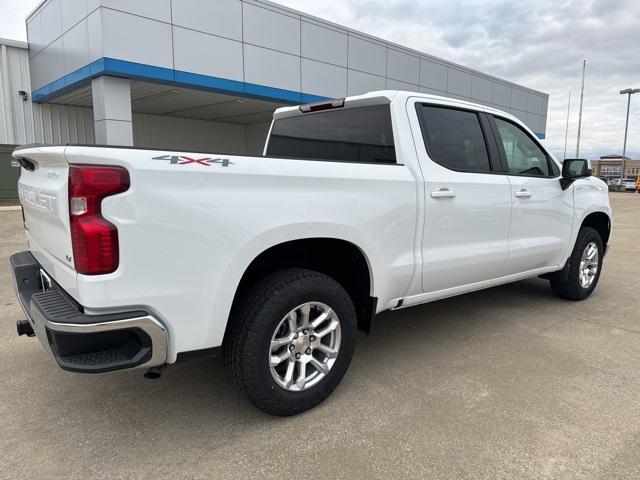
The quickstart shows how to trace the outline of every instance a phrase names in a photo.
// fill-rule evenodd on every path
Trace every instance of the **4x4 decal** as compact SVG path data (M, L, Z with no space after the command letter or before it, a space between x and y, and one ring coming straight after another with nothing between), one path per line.
M163 155L161 156L151 158L154 160L160 160L169 161L170 164L174 165L178 165L195 164L204 166L208 167L212 164L219 164L224 167L235 164L226 158L214 158L210 157L194 158L182 155Z

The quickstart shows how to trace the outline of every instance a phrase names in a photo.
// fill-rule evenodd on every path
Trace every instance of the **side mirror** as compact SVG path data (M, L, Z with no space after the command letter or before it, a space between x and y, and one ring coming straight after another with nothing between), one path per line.
M559 180L563 190L567 189L576 179L589 177L593 174L589 168L588 161L585 159L567 159L563 161L562 170L562 178Z

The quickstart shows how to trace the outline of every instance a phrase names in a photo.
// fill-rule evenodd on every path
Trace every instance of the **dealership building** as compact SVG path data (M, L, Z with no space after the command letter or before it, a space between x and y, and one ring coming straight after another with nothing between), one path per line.
M274 108L385 89L416 91L476 102L510 112L526 123L540 138L544 138L549 95L264 0L45 0L26 19L28 43L0 39L0 179L7 178L7 154L15 145L34 142L127 145L176 150L200 150L242 154L260 154ZM0 182L0 197L10 195L10 188Z

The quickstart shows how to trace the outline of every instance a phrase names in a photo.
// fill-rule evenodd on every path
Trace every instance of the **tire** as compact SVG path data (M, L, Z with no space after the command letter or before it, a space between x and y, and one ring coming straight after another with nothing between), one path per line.
M328 397L341 381L349 366L355 348L356 314L352 300L344 288L329 276L307 269L287 269L273 273L258 281L241 296L234 306L230 319L230 324L223 347L225 364L228 375L248 400L268 414L279 416L290 416L312 408ZM319 322L326 311L326 306L334 312L327 317L326 322L318 325L316 330L309 328L306 334L302 325L305 315L309 320L309 324ZM303 384L300 380L303 362L306 376L314 377ZM289 342L281 347L272 347L272 338ZM282 357L286 359L272 369L271 362ZM296 317L294 325L300 330L292 330L291 317ZM334 358L325 355L324 350L332 350L331 354ZM329 371L323 373L315 364ZM325 342L325 348L320 347L318 342ZM287 386L292 377L295 383ZM289 368L293 371L288 378Z
M569 264L569 269L566 281L561 281L551 280L550 282L552 291L556 296L574 301L583 300L589 297L597 285L602 270L602 266L604 250L602 240L598 232L594 229L590 227L582 227L579 232L572 253L568 260ZM587 285L581 282L581 265L583 254L586 248L593 243L597 249L597 270L593 276L591 283Z

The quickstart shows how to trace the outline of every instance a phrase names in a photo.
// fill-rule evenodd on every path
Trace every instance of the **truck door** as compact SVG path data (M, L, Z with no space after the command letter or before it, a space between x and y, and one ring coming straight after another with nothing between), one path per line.
M512 217L509 238L509 257L505 267L505 275L516 274L540 268L559 265L568 249L573 225L574 213L573 186L564 191L559 183L560 173L559 168L533 137L515 122L494 115L490 120L495 131L500 155L511 186Z
M476 110L447 105L415 103L423 142L416 139L416 145L425 183L426 206L422 248L423 262L423 291L428 293L471 284L502 276L503 269L508 256L508 235L511 211L511 191L507 177L495 171L499 169L497 150L486 115Z

